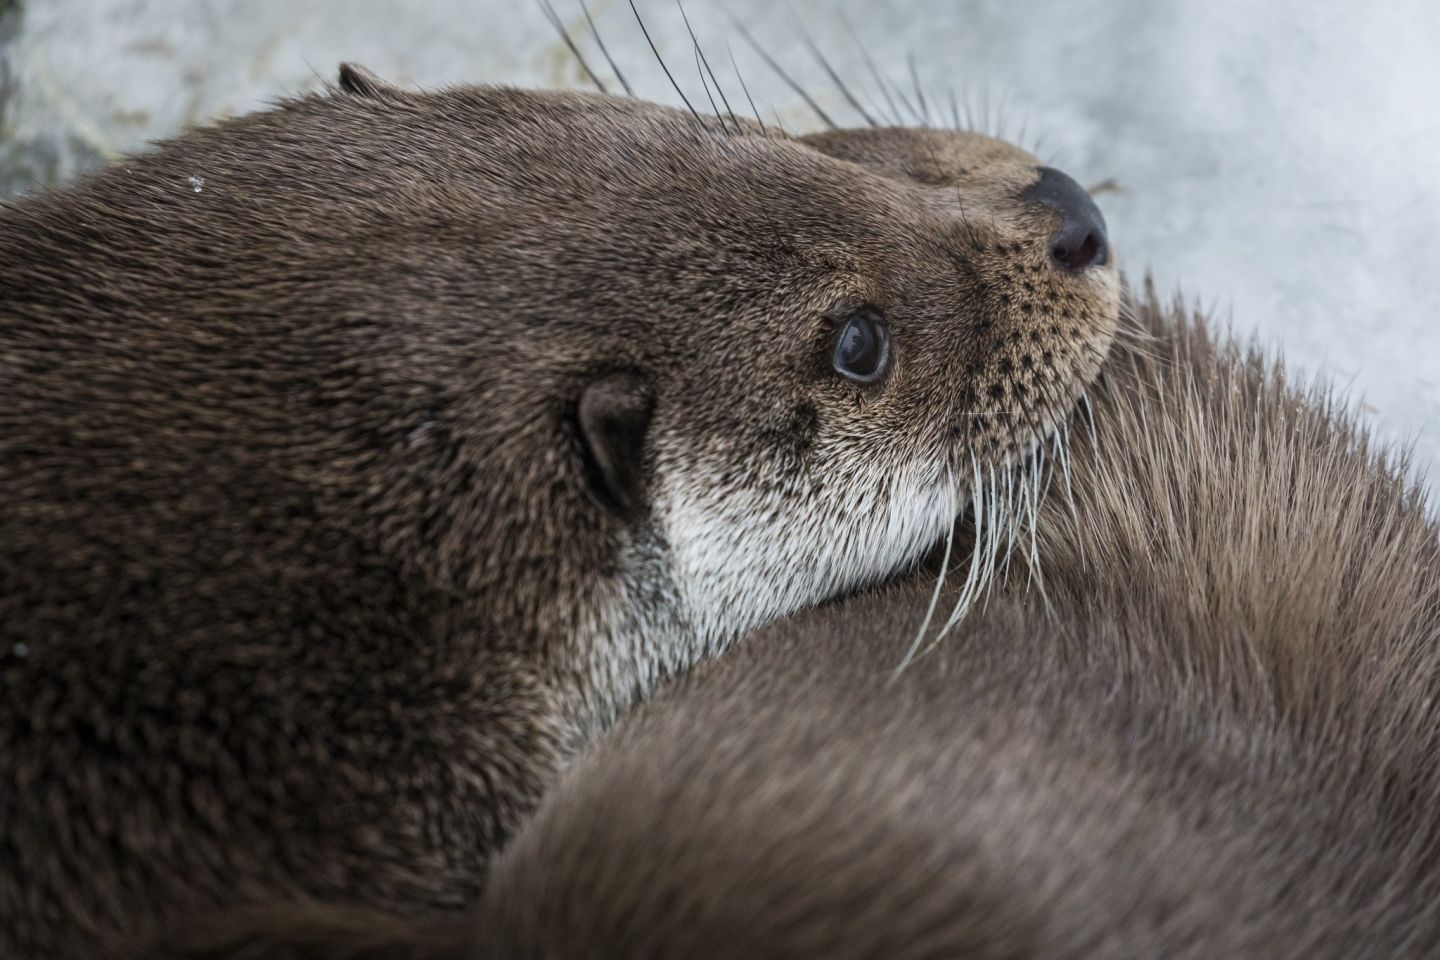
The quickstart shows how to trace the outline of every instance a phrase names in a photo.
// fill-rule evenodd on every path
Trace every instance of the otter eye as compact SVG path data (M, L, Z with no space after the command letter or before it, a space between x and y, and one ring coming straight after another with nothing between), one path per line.
M875 383L885 374L890 362L890 342L887 328L882 317L873 310L863 309L850 315L839 330L832 358L833 367L837 373L860 383Z

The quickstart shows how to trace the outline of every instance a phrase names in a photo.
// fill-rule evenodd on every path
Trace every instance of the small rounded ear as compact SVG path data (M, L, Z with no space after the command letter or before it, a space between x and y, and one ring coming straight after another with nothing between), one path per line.
M577 410L579 432L598 498L624 519L634 519L644 512L647 502L643 464L644 444L654 406L653 394L648 383L636 373L613 373L590 382L582 391Z
M359 65L351 63L342 63L339 68L339 88L342 93L373 99L377 99L399 95L402 91L398 88L384 81L367 69Z

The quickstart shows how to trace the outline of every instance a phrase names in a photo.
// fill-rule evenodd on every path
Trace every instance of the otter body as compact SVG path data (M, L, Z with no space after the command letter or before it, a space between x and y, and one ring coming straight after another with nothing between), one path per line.
M939 180L896 176L799 140L620 98L476 88L405 94L351 69L338 91L192 133L71 187L0 209L0 890L0 955L91 956L97 942L223 904L306 897L400 911L462 905L479 893L488 856L519 826L563 762L656 684L771 619L904 570L945 533L967 495L965 464L1014 460L1046 435L1098 369L1117 321L1118 275L1104 255L1057 262L1051 241L1092 213L1027 191L1055 179L1019 150L975 134L931 135L950 172Z

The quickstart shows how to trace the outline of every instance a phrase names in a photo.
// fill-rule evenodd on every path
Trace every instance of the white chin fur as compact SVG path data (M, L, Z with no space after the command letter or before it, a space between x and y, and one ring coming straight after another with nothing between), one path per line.
M816 503L815 493L781 495L758 490L721 492L714 483L678 481L664 492L660 515L671 553L675 581L685 611L706 654L717 653L738 636L776 618L894 574L919 559L954 523L960 504L955 484L937 479L933 469L894 476L858 474L844 481L824 484L820 494L828 502Z

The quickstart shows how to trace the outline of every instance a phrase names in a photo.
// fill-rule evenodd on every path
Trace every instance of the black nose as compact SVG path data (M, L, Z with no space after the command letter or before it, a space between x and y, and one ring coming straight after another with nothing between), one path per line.
M1020 193L1023 199L1052 208L1061 214L1061 223L1051 242L1051 256L1055 263L1064 269L1075 271L1105 264L1108 258L1108 249L1105 220L1090 195L1071 177L1053 168L1039 167L1039 180Z

